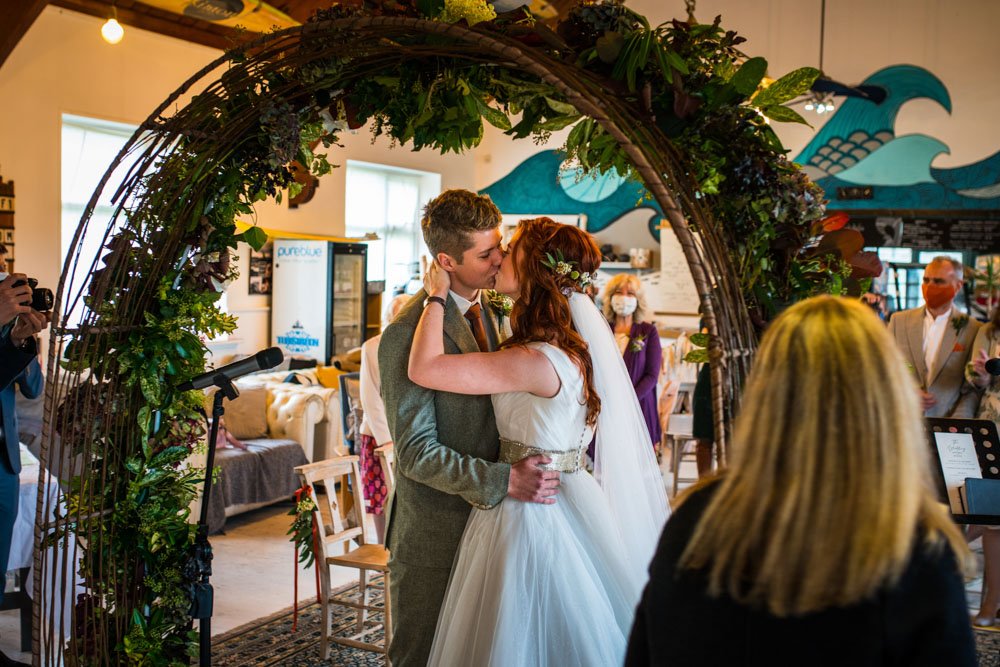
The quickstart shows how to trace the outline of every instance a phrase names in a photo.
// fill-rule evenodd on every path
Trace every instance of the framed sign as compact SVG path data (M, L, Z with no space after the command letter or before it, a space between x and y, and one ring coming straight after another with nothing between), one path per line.
M248 294L258 294L267 295L272 293L273 246L273 241L268 240L259 252L251 249L250 258Z

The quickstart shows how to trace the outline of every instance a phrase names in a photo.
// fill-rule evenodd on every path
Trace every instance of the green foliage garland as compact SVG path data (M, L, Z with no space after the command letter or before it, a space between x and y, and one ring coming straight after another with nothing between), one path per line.
M308 26L299 41L276 45L269 66L248 51L228 54L230 69L173 116L147 124L128 147L150 156L128 185L131 195L119 201L116 227L82 297L89 310L81 328L64 331L63 369L75 383L62 399L55 424L63 449L83 458L85 471L69 486L64 532L89 543L80 569L87 592L78 600L68 662L77 665L103 665L113 654L134 665L182 665L193 647L188 610L194 576L189 558L194 537L188 510L201 472L181 463L205 437L200 394L181 394L172 387L205 369L204 337L234 331L235 321L215 306L220 293L235 276L231 254L240 240L258 248L266 237L257 227L237 235L235 219L252 217L255 203L295 188L289 164L296 159L317 176L330 171L324 150L339 144L337 133L369 124L374 135L445 153L467 150L482 141L484 120L516 138L532 136L539 141L575 123L566 145L567 156L589 171L638 177L621 145L602 126L582 116L553 85L530 73L483 57L471 45L439 34L385 29L392 52L356 43L349 52L338 45L350 29L329 38ZM475 25L482 34L509 37L587 72L589 84L638 109L681 150L703 197L730 229L724 236L746 297L762 320L781 303L818 291L836 291L845 271L842 258L809 254L821 234L822 194L792 165L764 119L800 121L783 103L808 87L817 72L801 69L764 88L761 82L767 63L738 53L740 38L718 26L673 22L656 28L617 2L583 2L555 32L533 22L524 12L513 12ZM430 0L387 0L319 11L315 23L369 16L439 18L461 22L481 16L468 2L441 3ZM74 420L73 415L106 414L104 420ZM306 542L304 520L292 534ZM141 278L155 275L152 287Z

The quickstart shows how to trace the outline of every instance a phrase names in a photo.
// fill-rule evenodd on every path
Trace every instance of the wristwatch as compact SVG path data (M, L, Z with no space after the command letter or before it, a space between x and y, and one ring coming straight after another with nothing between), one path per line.
M444 309L446 306L446 302L444 298L437 296L429 296L425 299L423 304L425 309L430 303L439 303Z

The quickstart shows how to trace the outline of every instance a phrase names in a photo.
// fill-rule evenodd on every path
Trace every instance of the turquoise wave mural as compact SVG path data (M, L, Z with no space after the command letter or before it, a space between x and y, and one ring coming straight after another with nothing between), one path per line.
M807 146L794 158L825 191L830 202L828 208L837 210L866 209L980 210L1000 207L1000 151L977 163L955 168L941 169L932 167L933 160L942 153L949 153L949 147L938 139L922 134L896 136L895 122L900 109L910 100L929 99L951 113L951 100L945 85L928 70L913 65L895 65L881 70L868 77L862 84L880 86L886 90L888 97L880 104L858 98L847 98ZM838 199L838 189L872 185L872 198L854 200Z
M561 151L547 150L529 157L504 177L479 192L490 196L503 213L515 215L524 214L586 214L589 232L600 232L613 224L626 214L639 209L650 210L647 228L654 239L659 242L658 224L663 215L662 210L656 202L648 197L645 188L636 182L621 178L614 171L597 178L584 175L575 170L560 170L565 158Z
M931 166L937 156L951 152L944 142L923 134L896 135L895 124L900 109L911 100L929 99L950 113L953 106L946 86L928 70L912 65L894 65L874 73L862 83L883 87L888 95L880 105L860 98L845 98L830 119L794 159L825 190L831 210L899 210L960 211L1000 209L1000 151L974 164L944 169ZM565 156L558 150L545 150L528 158L504 177L480 191L491 196L504 214L586 214L589 231L598 232L611 226L629 212L639 209L649 210L648 229L652 239L659 240L658 224L664 213L639 184L622 179L613 173L597 178L582 176L572 170L561 170ZM838 198L838 188L871 187L871 198L851 200Z

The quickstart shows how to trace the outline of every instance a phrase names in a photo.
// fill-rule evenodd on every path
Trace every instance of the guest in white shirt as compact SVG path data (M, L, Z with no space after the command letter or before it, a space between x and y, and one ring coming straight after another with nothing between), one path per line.
M963 286L963 263L946 256L935 257L925 268L923 283L924 306L895 313L890 320L889 329L914 375L919 386L922 407L926 417L971 418L975 415L979 394L965 378L965 369L980 323L954 307L954 300Z
M360 469L362 477L362 487L367 513L372 514L380 544L384 541L385 523L384 504L387 499L388 490L381 464L375 453L376 448L393 444L387 424L384 405L381 395L381 387L378 363L378 346L381 339L381 334L366 341L362 346L362 355L360 373L360 396L363 418L359 431L359 441L357 449L360 459ZM383 322L383 327L392 321L411 296L406 294L396 296L390 304Z

